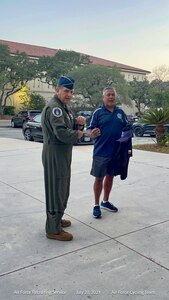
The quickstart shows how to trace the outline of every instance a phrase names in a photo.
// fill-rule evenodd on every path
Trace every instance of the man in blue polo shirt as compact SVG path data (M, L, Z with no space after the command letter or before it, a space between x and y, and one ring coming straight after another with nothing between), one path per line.
M92 165L91 173L95 178L94 187L95 205L93 209L93 215L96 219L101 217L100 200L100 196L103 188L104 190L103 200L101 203L101 208L106 209L112 212L117 212L118 208L108 201L109 197L112 187L114 174L113 159L117 149L117 141L121 136L123 129L127 123L127 118L125 114L122 109L116 107L116 90L112 87L106 87L103 91L103 105L94 112L89 126L87 131L94 140L93 162Z

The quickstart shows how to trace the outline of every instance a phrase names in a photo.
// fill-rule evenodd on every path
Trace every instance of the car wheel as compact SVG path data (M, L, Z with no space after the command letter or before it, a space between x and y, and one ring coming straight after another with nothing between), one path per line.
M14 121L12 119L11 124L11 126L12 128L16 128L17 127Z
M28 141L33 141L33 136L32 138L31 131L28 129L26 129L24 133L24 139Z
M139 127L137 127L134 129L134 133L136 137L142 137L144 133L143 129Z

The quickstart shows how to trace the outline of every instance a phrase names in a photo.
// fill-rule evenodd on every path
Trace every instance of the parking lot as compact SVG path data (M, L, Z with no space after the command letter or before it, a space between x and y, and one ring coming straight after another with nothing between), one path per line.
M22 129L20 128L14 128L10 127L10 122L4 122L0 121L0 137L12 138L21 140L25 139L23 138ZM140 144L153 143L155 139L151 137L147 136L143 136L145 137L134 137L133 140L133 145Z

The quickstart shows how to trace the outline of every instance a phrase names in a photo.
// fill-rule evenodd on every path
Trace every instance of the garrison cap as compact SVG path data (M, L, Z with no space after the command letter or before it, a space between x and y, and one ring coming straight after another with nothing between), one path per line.
M63 86L71 90L73 90L74 86L74 79L72 77L62 76L61 76L58 81L58 86Z

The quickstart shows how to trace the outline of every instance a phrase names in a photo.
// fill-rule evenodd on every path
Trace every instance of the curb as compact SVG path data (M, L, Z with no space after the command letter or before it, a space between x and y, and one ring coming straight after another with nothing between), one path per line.
M0 128L5 127L11 127L11 121L9 120L0 120Z

